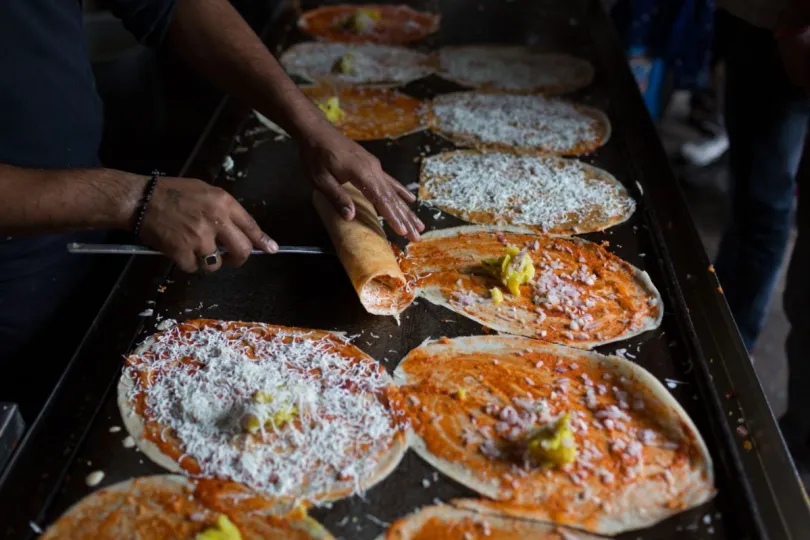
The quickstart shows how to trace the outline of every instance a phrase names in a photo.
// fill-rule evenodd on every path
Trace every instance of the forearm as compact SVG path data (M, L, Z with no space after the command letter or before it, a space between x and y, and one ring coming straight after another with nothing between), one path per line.
M327 122L323 115L297 87L245 21L227 0L179 0L167 37L170 48L193 67L228 92L275 121L297 139L306 139L317 133Z
M0 164L0 236L36 234L52 232L64 232L80 230L113 228L128 229L146 183L145 177L108 169L33 170Z

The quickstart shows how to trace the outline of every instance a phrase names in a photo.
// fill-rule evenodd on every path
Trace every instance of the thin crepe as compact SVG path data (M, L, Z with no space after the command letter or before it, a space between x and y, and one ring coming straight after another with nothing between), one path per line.
M323 6L303 13L298 20L298 26L302 31L311 35L317 39L333 42L371 43L397 45L403 45L420 40L438 30L441 15L418 11L405 5L379 4L365 4L359 5L343 4L337 5ZM342 23L360 9L375 11L380 14L380 20L375 23L373 27L363 32L357 32L342 27Z
M364 141L382 139L394 139L426 129L426 114L424 105L421 101L393 90L369 87L357 87L331 88L327 84L302 88L303 93L317 103L321 102L333 97L338 98L340 109L344 112L344 116L333 123L343 134L355 141Z
M498 331L586 349L629 338L659 327L664 313L661 296L646 273L620 259L601 246L578 238L554 238L505 227L465 226L428 232L419 242L409 244L400 264L419 296ZM497 279L483 272L482 259L504 256L506 246L515 246L533 259L536 273L531 282L520 286L521 296L514 296ZM505 299L496 305L491 297L493 288L500 288Z
M428 538L447 540L468 540L472 538L492 538L500 540L521 540L529 538L533 540L599 540L595 536L562 528L552 524L484 514L444 504L424 507L394 522L385 534L376 540L406 540Z
M588 61L566 54L540 52L530 47L502 45L462 45L442 48L439 53L441 71L439 75L458 84L486 91L499 91L513 93L540 93L548 95L562 94L575 91L588 86L593 79L594 73L593 67Z
M344 85L368 85L392 87L400 86L427 76L435 72L435 59L428 55L414 50L393 46L365 44L353 45L339 43L305 42L294 45L280 56L280 61L288 73L303 77L314 82L324 82L335 86ZM336 73L333 69L336 63L349 54L354 58L354 71L349 73Z
M395 469L407 448L407 429L396 417L401 407L399 396L384 368L342 337L331 332L252 323L204 320L184 322L149 337L129 355L117 389L117 403L126 429L146 457L171 472L198 476L213 476L238 481L272 498L289 510L299 503L324 504L368 489L385 478ZM230 386L238 383L242 374L217 375L212 382L202 372L199 379L178 379L178 372L199 373L225 362L233 347L221 339L228 338L241 352L245 363L265 361L260 371L269 372L268 363L297 362L299 368L286 370L288 375L304 372L321 382L317 391L288 376L269 393L269 403L283 406L283 392L293 392L296 406L301 406L295 415L308 414L319 427L290 434L282 426L265 440L262 433L248 434L242 426L242 411L252 403L257 387L235 395ZM147 399L149 388L165 377L173 377L172 393L159 399L160 405L171 408L173 417L182 416L179 428L185 434L204 422L198 416L210 409L215 413L216 434L192 450L177 429L156 419ZM343 392L334 403L324 401L340 389L358 396L363 412L382 406L386 433L356 433L353 439L341 445L326 430L356 431L359 420L338 413L348 405ZM288 352L283 348L273 356L266 357L261 347L279 343L309 342L322 354L302 364L301 359L310 353L304 348ZM227 457L219 457L223 451L213 451L214 459L201 462L196 455L207 456L212 445L227 445ZM321 461L322 451L309 439L318 429L317 440L333 454L328 462ZM326 356L333 353L347 360L353 368L338 365ZM263 374L255 369L250 377L250 385L260 385ZM367 422L370 430L381 431L380 423ZM178 398L186 391L192 394L186 401ZM295 448L303 442L307 447L305 451ZM297 385L294 393L287 384Z
M337 254L353 285L364 308L371 314L397 316L408 307L415 297L395 257L392 249L379 222L378 216L373 206L356 188L348 184L343 187L355 203L355 218L349 221L341 217L323 195L316 191L313 195L313 203L336 249Z
M301 509L288 514L278 514L272 500L261 497L237 484L208 479L196 481L175 475L161 475L127 480L92 493L74 505L47 530L42 538L48 540L71 538L81 539L116 540L123 538L192 538L215 525L217 517L224 514L239 530L243 539L294 540L328 540L334 537Z
M625 359L553 345L515 336L476 336L428 342L410 352L395 370L394 380L400 387L413 428L412 447L423 459L454 480L492 500L459 500L453 504L477 511L557 523L609 536L646 527L708 501L715 495L712 461L706 446L689 416L658 380L643 368ZM576 446L575 462L562 468L536 463L527 450L527 444L536 430L555 421L567 412Z
M510 151L520 153L546 153L568 156L576 156L590 153L607 143L612 132L608 117L601 111L593 107L537 95L494 94L481 92L460 92L440 95L431 102L431 130L457 144L479 148Z
M580 161L551 156L533 156L494 151L459 150L430 156L422 161L419 194L420 200L468 222L489 225L511 225L530 231L556 236L564 236L600 231L628 220L636 207L635 202L621 183L608 172Z

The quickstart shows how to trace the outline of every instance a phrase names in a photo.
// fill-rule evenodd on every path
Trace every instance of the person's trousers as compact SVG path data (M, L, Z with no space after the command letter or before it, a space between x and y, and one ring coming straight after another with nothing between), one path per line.
M801 156L810 110L805 93L789 81L783 68L777 47L770 31L756 27L721 10L718 16L718 30L726 63L726 89L725 106L726 124L730 145L729 151L732 203L731 222L722 239L715 264L726 298L746 347L751 351L762 327L786 251L793 218L795 177Z

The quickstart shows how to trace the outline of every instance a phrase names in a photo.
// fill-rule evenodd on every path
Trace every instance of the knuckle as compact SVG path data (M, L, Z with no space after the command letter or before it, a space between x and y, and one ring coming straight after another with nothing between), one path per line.
M197 241L204 240L211 236L209 223L203 218L196 219L191 225L190 230L191 236Z
M376 171L381 171L382 169L380 160L376 156L369 154L367 154L363 162L364 167Z
M245 219L244 227L246 231L251 232L255 232L258 228L258 224L254 218L252 216L248 215Z
M233 199L230 194L223 189L218 187L212 187L210 193L210 200L214 208L219 209L226 208L232 203Z
M251 246L243 244L238 246L236 251L236 255L239 260L243 262L250 256L251 252Z

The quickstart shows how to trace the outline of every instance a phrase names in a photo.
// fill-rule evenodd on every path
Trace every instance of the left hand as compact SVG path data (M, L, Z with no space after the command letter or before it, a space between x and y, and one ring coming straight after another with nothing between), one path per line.
M378 159L329 125L302 141L302 159L304 167L308 169L316 187L334 206L340 215L345 219L352 220L355 215L355 207L353 201L343 188L342 184L351 182L371 202L396 233L415 241L419 239L419 234L426 227L406 204L415 202L416 197L399 182L384 172Z

